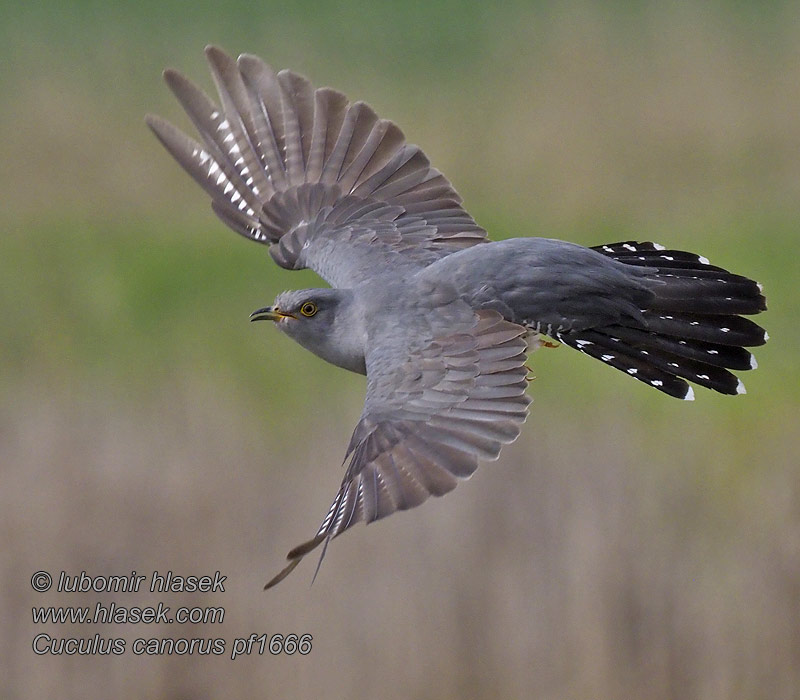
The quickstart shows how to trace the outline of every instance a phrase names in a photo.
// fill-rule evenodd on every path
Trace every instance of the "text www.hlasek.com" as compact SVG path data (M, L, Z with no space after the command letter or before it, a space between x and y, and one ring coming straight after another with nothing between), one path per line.
M120 655L130 651L136 655L221 655L229 653L232 661L242 656L309 654L312 647L312 634L254 634L229 640L217 637L192 638L176 637L138 637L131 642L127 639L96 634L91 637L64 637L43 632L34 636L31 648L38 656L53 655ZM177 623L199 625L224 623L225 610L222 606L178 607L174 611L162 602L149 606L128 606L113 602L107 604L97 602L91 605L77 606L41 606L32 608L33 624L91 624L156 625ZM217 572L212 576L179 576L170 571L163 577L157 571L147 575L138 575L135 571L129 576L88 576L86 572L73 576L61 572L57 580L56 593L91 593L110 592L128 594L142 591L178 593L191 592L224 593L226 577ZM47 593L56 581L47 571L38 571L31 579L32 588L40 593Z
M99 602L93 607L32 607L32 617L35 624L45 623L100 624L108 623L123 624L145 624L172 623L211 624L224 622L225 609L221 607L181 607L177 609L174 616L170 616L170 607L160 603L156 606L141 607L135 606L130 607L120 606L113 602L106 606Z

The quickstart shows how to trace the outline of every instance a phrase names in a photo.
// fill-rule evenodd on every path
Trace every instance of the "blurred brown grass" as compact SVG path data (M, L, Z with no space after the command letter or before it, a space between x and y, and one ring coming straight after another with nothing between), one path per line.
M75 41L36 27L9 37L0 109L2 186L0 424L3 631L0 649L4 696L203 698L224 696L313 697L773 698L800 698L800 515L796 298L800 154L800 13L787 3L764 19L754 8L627 6L602 11L589 3L466 13L453 29L445 2L419 37L354 41L360 25L327 25L331 45L319 45L305 30L321 19L264 14L222 26L178 17L171 32L141 17L129 26L74 18ZM338 462L359 412L363 383L302 353L285 339L246 327L246 314L281 288L314 284L313 276L285 274L216 223L200 192L163 154L141 124L144 111L179 114L157 76L162 64L178 65L208 87L199 52L204 42L222 38L231 51L253 50L367 101L400 124L459 188L469 207L494 235L550 235L590 243L641 237L693 249L765 283L772 310L763 318L773 340L757 354L762 367L747 380L748 396L733 400L699 393L694 405L678 404L565 349L535 354L532 415L522 438L448 497L335 540L315 585L308 588L314 565L304 565L275 591L260 591L290 547L311 534L339 484ZM29 643L40 630L56 636L241 637L254 633L312 633L315 645L309 657L37 657ZM100 574L163 571L227 574L225 595L35 595L28 579L38 569ZM227 621L221 626L33 626L32 605L93 605L98 599L130 605L224 605ZM404 19L383 8L360 17L371 29ZM461 51L427 53L430 35ZM388 46L374 61L368 50ZM233 41L238 27L248 44Z
M631 406L622 402L575 423L568 406L536 405L524 439L447 498L336 540L314 586L309 588L312 562L269 594L260 588L279 565L286 548L309 534L339 481L330 450L338 448L359 407L351 397L342 411L304 420L302 440L290 433L280 439L247 428L254 423L219 391L200 393L177 387L148 413L93 401L63 403L35 395L17 408L14 430L3 439L3 463L23 466L7 475L1 497L4 526L4 656L8 697L80 696L211 697L227 695L395 697L503 697L792 698L798 686L798 492L793 460L779 441L759 445L757 470L739 483L726 471L737 450L707 441L725 439L699 416L670 415L662 429L644 433ZM314 649L307 658L145 657L95 658L34 656L28 647L34 634L43 631L59 636L176 637L248 637L252 632L313 633ZM39 568L95 573L163 570L199 574L220 570L229 577L225 595L35 594L23 584ZM225 624L200 626L33 626L28 616L31 605L93 605L98 600L130 605L224 605Z

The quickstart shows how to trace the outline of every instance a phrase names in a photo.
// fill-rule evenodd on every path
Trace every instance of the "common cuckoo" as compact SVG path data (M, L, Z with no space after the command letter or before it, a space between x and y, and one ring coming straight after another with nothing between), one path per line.
M347 448L345 478L315 536L288 553L289 565L266 585L276 585L312 550L360 521L370 522L444 494L474 472L480 460L497 459L501 446L516 439L528 412L526 352L557 340L675 398L694 399L690 382L726 394L743 394L745 386L731 370L750 370L757 364L745 347L763 345L768 334L744 316L764 311L766 303L758 283L713 265L705 257L647 242L621 242L589 248L558 240L530 237L493 242L462 206L459 194L416 145L407 144L401 130L362 102L351 103L342 93L328 88L314 89L304 77L286 70L276 73L256 56L242 55L236 61L216 47L205 49L219 96L219 106L178 71L165 70L164 78L201 135L196 141L163 119L149 115L146 121L175 160L210 194L213 211L234 231L268 247L273 260L284 269L312 268L333 287L286 292L250 318L272 320L280 330L327 362L367 376L365 407Z

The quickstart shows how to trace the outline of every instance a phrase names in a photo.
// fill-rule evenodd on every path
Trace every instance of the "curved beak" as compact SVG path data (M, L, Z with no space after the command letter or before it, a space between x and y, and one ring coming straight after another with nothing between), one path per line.
M277 307L267 307L254 311L250 316L250 322L264 320L278 321L284 318L295 318L290 314L282 313Z

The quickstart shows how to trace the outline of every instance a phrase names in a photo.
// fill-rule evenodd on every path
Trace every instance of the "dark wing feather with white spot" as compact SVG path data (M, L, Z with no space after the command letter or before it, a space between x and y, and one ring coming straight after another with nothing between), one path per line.
M432 496L440 496L455 488L458 479L466 479L477 469L478 459L496 460L502 445L515 440L527 415L525 352L525 328L506 321L495 311L474 312L457 299L424 320L425 329L414 323L405 334L385 338L367 357L368 385L364 411L348 447L349 464L340 489L315 537L289 552L290 564L266 586L271 587L284 578L308 552L362 520L368 523L397 511L413 508Z
M305 78L289 71L275 72L255 56L243 55L236 62L215 46L205 50L222 104L218 107L204 92L175 70L165 70L165 79L198 130L201 141L194 140L158 116L148 116L146 121L177 162L211 195L214 212L232 229L253 240L270 245L271 255L283 267L291 269L312 268L334 286L347 287L370 277L375 269L391 269L399 273L424 266L450 253L486 240L486 234L461 206L461 198L443 175L434 169L418 147L408 144L398 126L379 117L363 102L350 103L342 93L326 88L314 89Z
M651 291L651 297L642 303L640 324L631 324L623 319L591 328L566 329L554 335L562 342L670 395L691 400L695 396L687 380L725 394L745 394L744 383L730 370L745 371L757 367L756 358L745 348L765 344L768 335L759 325L739 315L757 314L767 308L760 284L711 264L707 258L690 252L670 250L651 242L628 241L594 247L595 251L647 272L647 277L637 277Z

